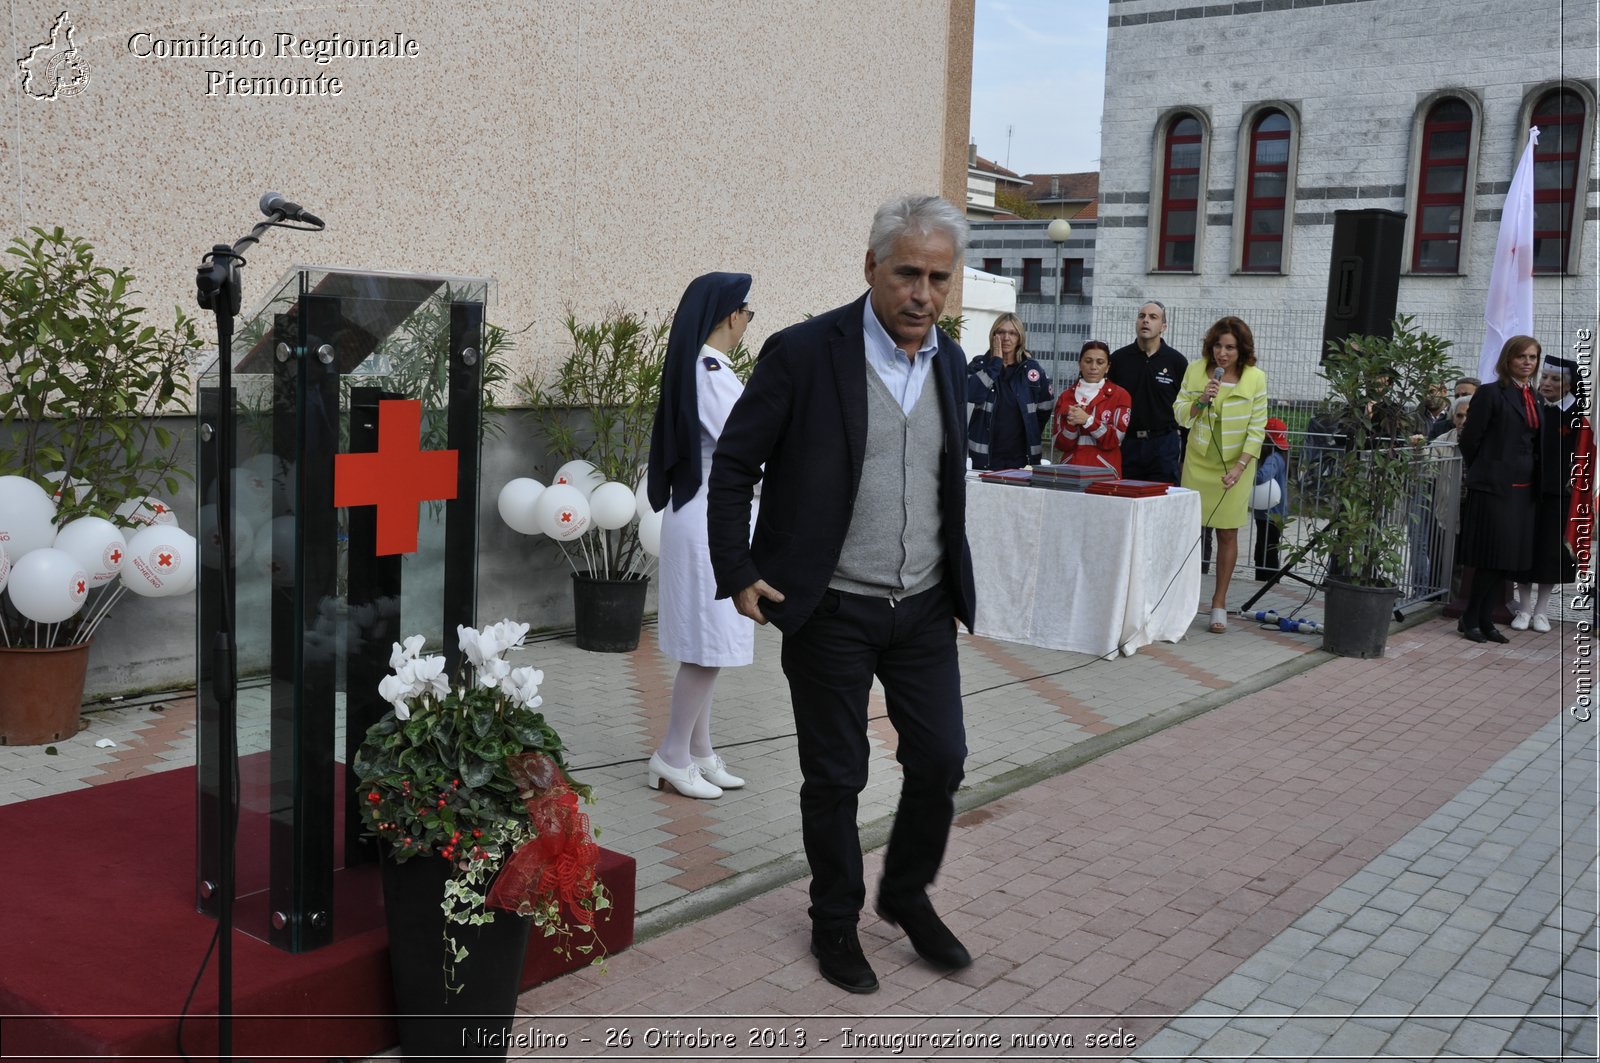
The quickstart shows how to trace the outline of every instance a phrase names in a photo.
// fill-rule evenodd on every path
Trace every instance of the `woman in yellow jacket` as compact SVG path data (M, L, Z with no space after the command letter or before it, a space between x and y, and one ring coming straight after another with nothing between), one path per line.
M1204 340L1204 359L1189 364L1173 409L1179 424L1189 430L1180 485L1201 493L1202 525L1216 530L1217 545L1215 589L1212 597L1210 631L1221 635L1227 628L1226 596L1238 553L1238 529L1248 523L1255 464L1262 448L1268 411L1266 375L1257 368L1253 333L1239 317L1224 316L1209 329Z

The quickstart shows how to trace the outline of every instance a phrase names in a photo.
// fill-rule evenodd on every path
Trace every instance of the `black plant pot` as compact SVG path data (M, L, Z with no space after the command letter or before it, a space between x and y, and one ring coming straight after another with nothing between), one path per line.
M637 648L640 640L648 577L632 576L619 579L598 578L587 574L573 573L576 645L581 649L598 652L631 652Z
M1399 592L1397 587L1367 587L1348 584L1330 579L1326 585L1323 649L1340 656L1359 658L1381 657L1384 652L1390 623Z
M441 907L449 865L439 857L415 857L402 864L386 858L381 864L392 977L401 1047L405 1060L452 1060L466 1058L504 1061L519 991L532 919L497 910L493 922L480 926L451 925L456 942L468 950L468 956L454 966L453 981L460 992L451 991L446 982L445 922Z

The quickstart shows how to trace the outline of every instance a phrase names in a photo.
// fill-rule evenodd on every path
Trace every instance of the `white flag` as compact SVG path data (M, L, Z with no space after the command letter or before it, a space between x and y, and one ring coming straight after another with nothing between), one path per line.
M1527 145L1514 174L1504 203L1485 311L1486 332L1480 356L1479 377L1486 383L1496 378L1496 365L1505 342L1514 335L1533 335L1533 267L1534 151L1539 135L1538 127L1531 127Z

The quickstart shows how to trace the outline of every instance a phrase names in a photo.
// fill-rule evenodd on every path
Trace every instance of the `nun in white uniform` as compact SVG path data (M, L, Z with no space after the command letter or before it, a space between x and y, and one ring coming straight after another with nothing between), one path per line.
M706 482L720 432L743 387L727 363L727 352L738 344L754 314L745 301L753 279L748 274L710 273L692 280L682 297L670 329L661 393L652 434L647 495L653 507L664 511L660 543L658 640L662 653L680 662L674 682L668 729L657 751L650 757L648 779L651 788L671 787L689 798L718 798L725 790L743 787L744 780L730 773L712 745L710 727L714 685L720 668L750 664L753 658L754 623L737 613L730 599L717 600L707 541Z

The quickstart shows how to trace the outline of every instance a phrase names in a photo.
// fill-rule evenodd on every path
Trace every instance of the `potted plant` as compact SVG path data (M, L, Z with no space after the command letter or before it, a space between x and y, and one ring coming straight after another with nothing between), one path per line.
M602 483L620 483L634 491L639 519L606 528L600 521L586 522L582 533L566 540L576 546L582 566L572 556L575 624L580 648L622 653L637 648L649 577L654 565L652 547L660 519L648 509L638 488L649 452L651 427L659 394L670 320L649 323L643 315L617 310L598 323L582 324L569 312L563 323L573 348L549 381L531 376L522 379L518 388L533 408L551 462L557 467L549 478L552 486L570 481L588 496Z
M388 853L382 867L393 976L403 1048L408 1058L458 1055L477 1033L493 1034L479 1046L505 1045L531 929L561 955L584 954L600 963L605 953L594 928L612 904L597 874L598 848L577 803L591 792L566 775L561 738L538 711L543 673L531 666L513 667L505 657L530 627L507 620L483 629L457 628L464 660L459 675L446 675L444 657L423 655L422 635L395 645L379 692L393 707L369 728L352 767L366 831L382 840ZM502 1016L499 1028L485 1022L483 1016Z
M180 442L158 419L163 412L185 404L190 394L190 368L201 343L193 321L179 311L167 330L146 325L130 272L99 263L90 244L61 230L36 228L11 243L0 269L0 588L0 690L0 743L39 743L76 733L90 638L116 600L129 591L149 596L182 593L194 575L192 539L176 528L171 507L151 494L172 495L189 475L180 462ZM132 551L126 539L150 525L166 529L144 537Z
M1394 320L1392 337L1354 335L1330 345L1320 373L1330 383L1329 415L1338 428L1342 449L1334 455L1322 488L1332 507L1323 535L1329 559L1324 648L1343 656L1367 657L1382 656L1390 619L1403 577L1408 526L1413 515L1407 512L1410 486L1424 455L1425 427L1415 417L1430 389L1445 383L1449 374L1448 341L1412 327L1412 318L1402 315Z

